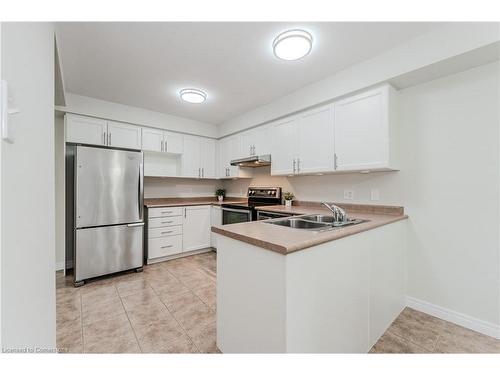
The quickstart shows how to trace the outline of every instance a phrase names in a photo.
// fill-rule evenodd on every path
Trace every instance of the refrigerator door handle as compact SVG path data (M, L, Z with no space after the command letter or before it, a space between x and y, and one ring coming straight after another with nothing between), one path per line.
M143 219L143 170L143 163L140 163L139 168L139 178L138 197L138 207L139 217L142 221Z
M142 223L135 223L127 224L127 227L137 227L146 225L143 223L145 222L140 222Z

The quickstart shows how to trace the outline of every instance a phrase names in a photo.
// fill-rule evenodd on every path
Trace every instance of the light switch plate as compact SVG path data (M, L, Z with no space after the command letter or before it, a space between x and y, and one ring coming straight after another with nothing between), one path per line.
M351 190L344 190L344 199L351 200L355 199L354 198L354 192Z

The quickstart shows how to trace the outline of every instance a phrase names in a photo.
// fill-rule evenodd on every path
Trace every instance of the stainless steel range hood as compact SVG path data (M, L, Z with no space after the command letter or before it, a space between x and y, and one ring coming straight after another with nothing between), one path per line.
M271 165L271 155L261 155L257 156L253 156L245 158L237 159L231 161L230 164L233 166L248 167L253 168L267 166Z

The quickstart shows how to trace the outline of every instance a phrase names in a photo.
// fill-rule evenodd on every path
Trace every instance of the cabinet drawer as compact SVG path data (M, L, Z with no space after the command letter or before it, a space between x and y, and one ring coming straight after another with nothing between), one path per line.
M157 228L153 228L148 230L148 237L149 239L154 238L170 236L177 235L181 235L182 233L182 225L177 225L179 226L174 226Z
M182 235L177 235L175 236L163 237L157 238L153 238L148 240L148 259L153 259L167 256L177 254L182 252Z
M181 216L178 216L174 217L152 218L148 220L148 227L149 229L154 228L167 227L169 226L182 225L182 221L183 217Z
M150 218L165 217L178 216L182 216L183 214L183 208L181 207L160 207L158 208L151 208L148 210L148 214Z

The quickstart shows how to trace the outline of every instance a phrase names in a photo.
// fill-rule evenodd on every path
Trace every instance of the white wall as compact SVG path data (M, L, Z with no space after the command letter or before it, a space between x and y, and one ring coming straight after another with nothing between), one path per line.
M65 147L64 124L64 118L61 113L57 113L55 117L54 139L55 145L54 155L55 159L55 237L56 243L55 252L56 270L60 270L64 269L65 251Z
M293 192L299 200L327 200L343 202L343 189L354 190L354 202L404 205L409 217L408 296L496 325L500 324L499 221L499 66L496 62L399 91L398 125L398 144L404 151L399 172L298 177L270 177L266 168L258 170L253 180L224 181L229 196L244 193L249 185L262 186L277 185ZM370 192L372 188L380 189L380 202L370 202Z
M457 56L464 55L468 52L485 46L500 41L499 24L494 22L484 23L452 23L415 38L371 59L359 63L324 79L301 88L283 97L220 124L219 129L219 137L270 121L289 114L339 97L392 79L406 74Z
M13 107L19 108L21 113L11 116L11 123L14 131L15 143L2 143L1 171L2 199L1 225L2 229L2 277L1 292L2 348L55 348L56 327L55 310L55 275L54 180L54 34L53 25L49 23L2 23L2 77L9 82Z
M200 180L177 178L167 178L145 177L144 182L144 197L147 198L182 197L203 197L214 196L215 191L218 187L222 186L222 182L215 180Z
M73 113L132 123L133 124L148 126L203 136L217 138L218 129L215 125L201 122L185 118L135 107L78 95L66 92L65 96L66 106L57 108Z

